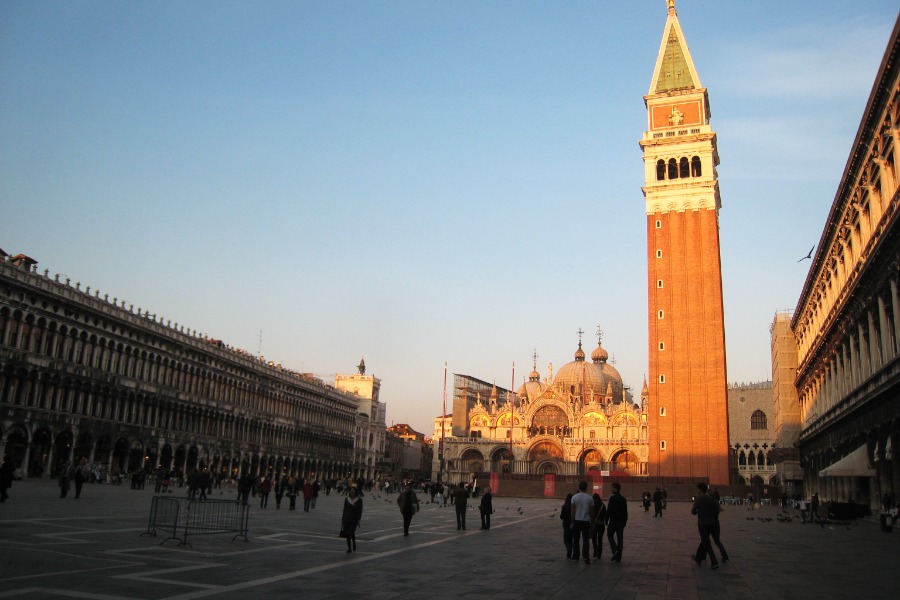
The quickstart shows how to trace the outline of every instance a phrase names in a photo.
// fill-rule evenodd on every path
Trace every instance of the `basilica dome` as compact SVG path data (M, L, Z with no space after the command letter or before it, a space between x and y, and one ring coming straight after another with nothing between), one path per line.
M609 395L614 403L619 404L623 399L623 391L624 387L622 377L616 369L608 363L608 352L600 345L591 353L591 363L585 362L585 354L579 342L579 347L575 354L575 360L563 366L558 372L553 382L553 386L559 393L580 396L583 383L585 399L589 401L593 398L602 398Z
M580 395L583 384L585 396L590 396L593 391L593 396L602 395L605 391L604 379L602 373L596 364L585 362L585 354L579 341L579 347L575 354L575 360L561 367L554 378L553 387L564 394Z
M546 391L547 387L545 383L541 382L540 375L537 370L533 370L529 376L529 380L526 382L518 389L517 394L518 399L522 402L531 402L537 399Z
M613 402L617 404L623 401L623 381L621 376L617 369L607 362L609 354L598 341L598 347L593 351L591 356L594 363L600 371L604 380L604 394L608 391L612 391Z

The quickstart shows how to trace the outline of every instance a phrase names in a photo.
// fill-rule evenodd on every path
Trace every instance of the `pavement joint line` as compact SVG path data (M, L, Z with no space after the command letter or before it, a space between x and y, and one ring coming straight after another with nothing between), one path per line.
M125 597L120 596L116 596L56 588L33 587L5 592L0 592L0 598L9 598L22 595L29 596L33 594L40 593L48 594L55 598L79 598L87 600L125 600Z
M224 593L236 591L300 577L347 566L379 559L457 540L466 537L479 534L480 530L470 530L459 536L449 534L445 537L407 547L355 557L350 559L268 577L251 580L230 585L224 585L213 590L198 591L164 598L159 600L191 600L195 598L201 598L216 593ZM505 527L520 524L533 520L544 518L546 514L533 517L528 517L501 525Z
M206 562L193 565L163 569L139 573L126 574L113 576L113 578L157 583L161 583L169 585L193 587L207 589L218 589L222 586L215 584L206 584L188 581L169 579L157 576L162 575L167 575L226 566L224 563Z
M28 579L48 577L48 575L53 576L72 574L79 574L93 572L97 572L112 569L118 569L133 566L138 566L141 564L133 561L122 561L122 564L105 566L101 567L72 570L38 573L40 574L25 575L14 577L0 579L0 583L4 583L16 581L23 581Z

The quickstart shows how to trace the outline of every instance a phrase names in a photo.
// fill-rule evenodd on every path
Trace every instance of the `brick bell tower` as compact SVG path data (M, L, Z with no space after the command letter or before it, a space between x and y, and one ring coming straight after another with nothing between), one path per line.
M701 84L675 11L675 0L667 0L668 15L649 93L644 98L648 113L648 128L640 142L645 166L644 194L646 202L648 257L649 367L649 472L650 476L706 478L712 484L729 484L729 455L725 343L718 217L721 204L716 168L719 163L716 134L709 125L710 113L707 91Z

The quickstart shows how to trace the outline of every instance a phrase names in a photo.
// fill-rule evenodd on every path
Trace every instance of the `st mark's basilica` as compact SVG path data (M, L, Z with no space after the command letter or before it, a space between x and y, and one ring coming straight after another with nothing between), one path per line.
M453 386L453 413L436 419L434 436L437 448L433 473L441 473L443 480L451 482L471 481L488 472L521 475L574 475L594 472L624 475L646 475L648 451L647 410L647 386L644 382L639 403L635 401L630 388L626 387L620 374L610 362L608 353L599 340L588 361L580 341L572 361L561 367L554 375L550 366L546 379L536 370L536 360L528 379L515 393L465 375L455 375Z

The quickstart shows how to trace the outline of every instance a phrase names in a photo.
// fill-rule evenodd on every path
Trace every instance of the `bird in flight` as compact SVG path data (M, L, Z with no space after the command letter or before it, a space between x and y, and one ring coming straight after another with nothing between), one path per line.
M808 254L804 257L797 261L798 263L804 261L802 260L810 259L811 261L811 258L813 251L815 248L815 246L813 246L810 250Z

